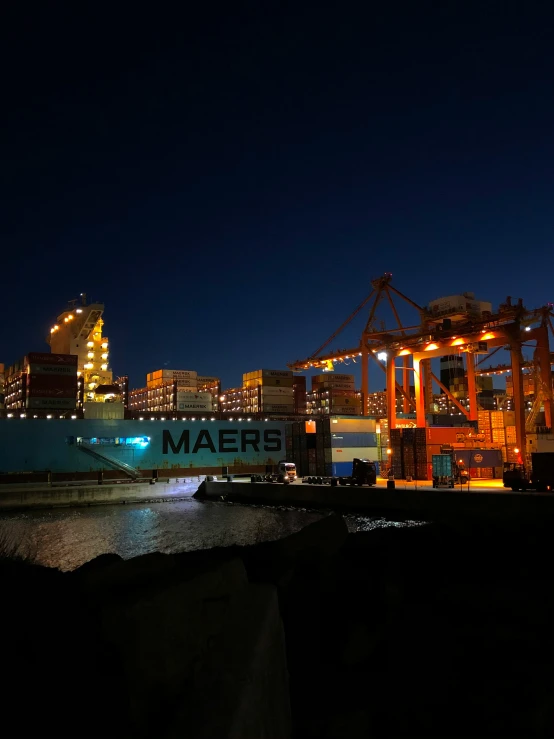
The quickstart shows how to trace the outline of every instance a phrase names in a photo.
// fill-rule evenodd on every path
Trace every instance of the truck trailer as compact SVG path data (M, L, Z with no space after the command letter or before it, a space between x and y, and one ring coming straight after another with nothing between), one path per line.
M372 460L364 459L354 458L352 464L352 474L349 476L329 477L325 476L309 476L304 478L303 482L310 484L325 484L347 486L347 485L360 486L367 485L370 487L376 485L377 477L376 465Z
M522 491L530 490L538 492L549 492L554 490L554 452L533 452L531 455L531 469L527 469L523 464L509 463L504 463L503 478L503 483L505 488L510 488L514 491Z

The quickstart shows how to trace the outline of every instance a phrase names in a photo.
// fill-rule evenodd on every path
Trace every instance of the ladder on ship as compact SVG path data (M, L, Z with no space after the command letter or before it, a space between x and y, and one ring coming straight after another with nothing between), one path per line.
M131 479L135 480L142 477L140 471L134 468L129 464L100 453L85 443L81 442L77 444L77 449L84 453L105 464L124 473Z

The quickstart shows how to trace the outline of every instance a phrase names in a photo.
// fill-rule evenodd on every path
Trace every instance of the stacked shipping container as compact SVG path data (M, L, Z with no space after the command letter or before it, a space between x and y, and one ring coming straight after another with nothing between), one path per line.
M78 357L74 355L31 352L22 360L9 368L6 377L6 410L53 410L70 411L76 409L78 400L78 386L77 367Z
M427 430L423 428L405 428L390 430L391 450L391 464L394 477L400 479L411 478L415 480L425 480L429 479L426 436Z
M374 419L366 418L355 419L342 417L329 417L287 424L286 431L287 460L296 462L299 475L339 476L351 474L353 458L366 458L378 462L376 430L376 423Z
M243 374L243 400L245 413L260 413L290 415L294 415L295 410L294 388L293 390L294 381L293 372L286 370L277 370L264 369Z
M327 415L331 414L344 415L362 415L362 404L361 393L356 391L354 376L330 373L312 376L312 391L308 395L308 412L314 415Z

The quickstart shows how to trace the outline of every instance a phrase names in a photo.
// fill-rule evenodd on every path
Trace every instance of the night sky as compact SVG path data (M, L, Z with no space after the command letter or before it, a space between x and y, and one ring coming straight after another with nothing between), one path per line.
M106 303L105 332L110 341L113 373L130 375L132 387L144 384L144 373L164 366L221 376L224 388L240 384L242 373L263 367L280 368L315 351L370 291L370 280L390 270L394 285L419 303L468 290L496 305L510 294L532 308L553 300L554 152L554 11L551 3L482 2L384 3L380 11L373 4L243 3L199 3L195 10L160 11L157 6L108 3L14 3L3 9L0 41L2 60L1 219L4 327L0 361L10 364L28 351L45 349L44 338L67 301L82 292ZM332 348L356 344L364 321L359 320ZM376 376L374 390L382 387L384 377ZM409 323L414 317L409 309L401 313Z

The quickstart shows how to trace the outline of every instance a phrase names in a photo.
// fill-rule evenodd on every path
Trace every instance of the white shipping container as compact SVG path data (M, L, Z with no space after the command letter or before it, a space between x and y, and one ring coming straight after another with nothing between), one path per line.
M177 402L177 411L190 411L194 410L211 412L213 409L212 404L204 401L192 402Z
M166 377L172 379L176 380L183 379L197 379L197 371L179 370L162 370L162 376L165 380Z
M371 446L373 447L347 448L334 448L331 450L332 454L332 462L352 462L354 458L362 459L363 458L373 461L378 461L378 446Z
M341 433L346 432L359 433L376 432L376 420L372 418L355 417L343 419L332 415L331 418L331 433Z

